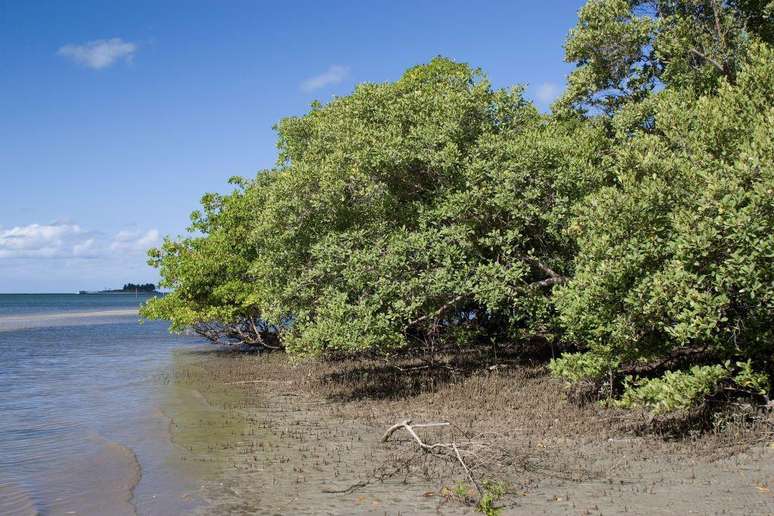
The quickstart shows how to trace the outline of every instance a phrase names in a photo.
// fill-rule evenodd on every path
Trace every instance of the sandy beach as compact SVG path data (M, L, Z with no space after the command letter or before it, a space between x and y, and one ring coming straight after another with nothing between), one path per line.
M73 311L39 314L26 314L22 316L0 316L0 331L11 331L30 328L57 326L64 326L105 323L113 322L119 318L138 317L139 309L128 309L94 310L86 311Z

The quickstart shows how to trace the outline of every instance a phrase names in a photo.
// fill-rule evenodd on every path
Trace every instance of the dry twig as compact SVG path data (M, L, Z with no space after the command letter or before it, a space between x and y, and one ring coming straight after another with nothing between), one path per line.
M424 452L431 453L435 452L442 453L445 451L450 455L453 451L453 455L461 465L467 476L478 492L479 496L483 496L483 491L479 483L475 479L470 469L465 462L458 446L456 442L446 443L438 443L430 444L423 442L414 429L422 427L432 427L449 426L450 423L444 422L417 424L412 425L412 419L407 419L388 428L382 438L382 442L387 442L392 434L401 428L405 429ZM480 443L469 442L468 445Z

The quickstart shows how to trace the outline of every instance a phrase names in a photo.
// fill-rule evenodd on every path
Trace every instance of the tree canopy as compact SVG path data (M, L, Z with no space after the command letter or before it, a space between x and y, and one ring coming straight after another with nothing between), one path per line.
M190 327L216 342L241 342L270 349L282 348L293 355L334 356L367 352L384 356L518 342L537 336L566 353L551 363L552 372L572 382L607 383L608 394L619 404L667 411L691 405L727 383L758 396L767 396L774 367L774 199L772 1L670 0L589 0L566 43L566 59L577 64L551 114L541 114L523 95L522 88L494 89L482 71L440 56L410 69L394 83L362 83L349 95L313 105L307 114L281 120L277 125L279 155L275 166L251 179L233 178L233 193L205 195L186 236L167 240L149 255L170 295L147 302L143 316L170 320L175 331Z
M665 91L654 104L654 129L620 137L627 143L616 147L610 162L618 178L615 185L599 189L579 204L571 231L578 244L575 277L557 293L560 316L568 336L588 349L587 355L570 355L556 362L556 370L571 377L599 377L620 366L666 359L680 352L714 356L716 360L751 360L758 370L772 371L774 299L774 125L774 90L771 79L774 73L774 56L770 47L755 46L734 85L724 81L716 95L694 99L683 91Z
M774 1L762 0L591 0L579 12L578 25L572 29L565 45L566 60L577 65L569 77L567 90L557 104L559 110L574 109L597 111L610 115L626 104L641 101L660 88L689 89L696 95L712 92L721 78L733 83L750 45L757 40L771 45L774 41Z

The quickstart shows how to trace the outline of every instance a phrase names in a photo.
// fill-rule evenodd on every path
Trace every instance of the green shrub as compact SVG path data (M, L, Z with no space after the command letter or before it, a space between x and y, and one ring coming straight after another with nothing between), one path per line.
M521 96L521 89L494 90L479 70L438 57L429 64L410 69L395 83L359 85L351 95L313 106L309 114L283 120L278 127L281 157L268 193L251 216L248 243L256 251L249 270L251 297L263 317L276 326L292 319L282 335L289 352L300 355L372 351L394 353L411 348L433 349L513 338L516 333L546 331L555 327L551 291L569 275L575 243L565 236L572 205L606 180L593 166L607 143L603 131L593 124L561 123L542 115Z
M738 369L733 381L741 388L758 394L765 395L770 391L770 383L768 375L765 373L753 371L751 361L749 360L743 362L735 362Z
M506 492L506 488L504 484L500 482L485 481L482 487L484 492L482 494L477 506L477 510L487 516L497 516L502 514L502 509L495 506L495 503L503 497Z
M707 395L714 391L720 381L730 376L728 369L721 365L695 366L688 371L666 372L663 377L651 379L639 380L627 379L624 392L620 400L614 403L621 408L643 407L656 414L661 414L691 407Z
M762 2L590 0L566 44L566 58L578 64L553 115L542 114L522 96L522 88L494 89L480 70L441 57L408 70L396 82L359 84L351 94L313 105L308 113L279 121L277 165L252 180L234 179L237 189L228 195L206 194L187 234L150 252L150 263L159 268L168 296L151 301L141 310L144 317L169 319L175 331L191 326L210 338L282 346L294 355L429 352L518 340L519 336L549 335L578 351L551 361L551 373L571 382L608 381L611 395L624 371L682 360L686 369L652 379L629 380L619 406L644 406L659 413L689 407L724 381L750 392L768 393L774 366L774 96L771 9Z
M721 84L717 94L694 99L683 91L664 91L653 103L653 129L620 135L609 164L617 174L617 185L598 189L579 206L571 231L579 245L574 277L554 294L566 336L589 350L580 365L588 369L614 356L622 366L658 361L678 354L748 360L763 374L770 374L774 352L774 228L774 138L774 53L769 46L755 46L746 65L740 71L736 84ZM666 383L652 383L637 398L658 392L683 379L681 375ZM697 392L693 390L667 399L663 407L681 406ZM567 365L555 369L571 376L576 373ZM703 384L697 378L689 387L697 390Z
M595 382L602 379L617 367L617 363L608 357L592 353L565 353L560 357L552 360L549 364L549 370L556 376L564 379L572 383L584 381L590 381Z
M623 408L642 407L657 415L689 408L698 405L708 396L716 392L724 381L742 391L748 391L752 394L766 394L769 388L767 374L753 372L750 361L737 362L734 369L728 361L724 365L694 366L686 371L668 371L662 377L650 379L635 379L627 377L623 394L620 399L614 402L616 406Z

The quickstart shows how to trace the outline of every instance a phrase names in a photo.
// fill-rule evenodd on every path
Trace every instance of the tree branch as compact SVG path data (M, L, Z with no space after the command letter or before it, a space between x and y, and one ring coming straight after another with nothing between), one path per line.
M439 317L458 302L464 298L467 294L460 294L448 302L444 304L435 311L429 314L426 314L406 324L403 331L415 325L425 321L429 319Z
M703 59L707 62L715 66L724 76L728 76L727 72L724 66L716 60L695 48L691 48L690 51L695 55Z
M529 285L531 288L535 288L551 286L558 284L565 283L568 279L568 278L558 273L546 265L541 260L533 256L528 255L520 257L524 260L533 264L538 268L549 276L549 278L540 281L534 282Z
M552 277L539 281L529 284L529 288L537 288L551 286L564 283L568 281L568 278L561 276Z

